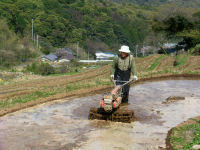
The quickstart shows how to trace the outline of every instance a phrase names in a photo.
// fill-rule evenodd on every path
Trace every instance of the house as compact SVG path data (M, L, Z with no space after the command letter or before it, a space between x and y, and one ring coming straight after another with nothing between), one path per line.
M111 58L115 57L115 55L107 52L108 53L100 52L96 52L95 55L97 60L107 60Z
M61 62L68 62L74 59L75 57L72 53L72 52L68 47L66 51L66 49L58 49L55 53L51 53L47 55L43 56L43 61L47 61L46 60L54 62L56 61Z
M174 53L177 51L177 43L165 43L164 42L163 47L165 50L167 54Z
M143 46L140 51L137 51L137 56L147 56L155 53L158 52L159 48L152 46Z
M66 51L70 54L74 55L71 49L69 48L65 48L65 52Z
M44 61L47 60L54 62L57 61L58 57L57 58L56 54L52 53L49 54L44 56L43 59Z
M59 63L61 59L62 61L66 60L64 61L70 61L74 59L75 58L74 55L70 54L64 54L66 55L62 55L59 59Z
M62 55L69 54L74 55L71 49L69 48L63 48L56 50L56 55Z

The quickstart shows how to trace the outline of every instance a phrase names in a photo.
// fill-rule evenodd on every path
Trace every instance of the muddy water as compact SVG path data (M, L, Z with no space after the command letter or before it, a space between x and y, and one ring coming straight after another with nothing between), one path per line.
M14 113L0 118L0 150L50 150L67 149L94 150L113 150L111 149L122 150L124 149L129 150L158 149L158 147L165 147L165 140L168 130L173 127L189 118L200 115L199 102L200 104L200 81L190 80L171 80L167 81L150 82L132 87L130 91L130 109L134 109L135 115L138 120L130 124L118 123L102 121L91 121L87 120L89 108L93 106L98 105L101 95L97 95L83 98L77 98L67 102L67 100L38 106ZM176 102L167 104L161 104L168 96L185 96L186 100Z

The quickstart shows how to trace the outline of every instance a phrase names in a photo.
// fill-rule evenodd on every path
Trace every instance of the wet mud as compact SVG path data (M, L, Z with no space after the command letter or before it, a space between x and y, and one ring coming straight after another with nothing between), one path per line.
M181 96L172 96L168 97L164 102L163 100L163 104L171 103L176 102L181 100L185 100L185 97ZM192 96L192 95L191 94L191 96Z
M108 150L128 149L153 150L161 147L165 148L165 138L167 137L167 133L171 128L192 117L200 116L199 101L200 103L200 80L169 80L167 81L163 81L149 82L137 85L131 88L128 109L134 110L135 121L129 124L125 123L114 122L93 120L92 121L88 120L88 114L91 107L96 107L99 103L101 95L97 95L81 98L76 98L70 101L66 100L48 103L6 115L0 118L0 150L20 150L18 149L28 150L38 149L43 150L72 149L91 150L95 149L99 150L110 149ZM185 101L178 101L167 104L162 104L162 102L171 96L180 96L185 97Z

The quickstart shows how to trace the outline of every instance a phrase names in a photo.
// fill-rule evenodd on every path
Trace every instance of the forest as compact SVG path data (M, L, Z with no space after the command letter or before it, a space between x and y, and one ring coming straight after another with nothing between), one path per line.
M159 46L158 43L162 43L174 39L185 44L188 50L195 54L199 53L199 36L200 13L197 8L200 6L200 2L196 0L185 1L183 0L131 0L62 0L7 0L0 0L0 18L1 22L0 31L0 52L1 56L0 60L0 64L7 64L3 61L7 59L7 55L15 57L16 62L24 61L31 57L35 57L38 52L34 50L34 46L31 41L32 18L34 25L34 34L40 36L40 52L46 54L54 51L54 48L65 47L69 44L73 44L80 43L80 45L83 49L92 53L99 51L107 51L116 53L116 52L121 44L129 45L131 50L134 51L136 45L143 46L144 44L148 45ZM24 49L28 49L26 55L21 55L17 52L19 51L23 54ZM4 43L9 43L6 45L13 45L10 47L6 47ZM26 48L18 46L20 45L24 45L25 42ZM20 55L16 57L14 55Z

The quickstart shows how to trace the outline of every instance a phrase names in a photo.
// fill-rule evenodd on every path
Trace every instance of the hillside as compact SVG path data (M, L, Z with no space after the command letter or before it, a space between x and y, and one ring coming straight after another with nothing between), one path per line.
M112 0L110 1L121 3L122 1L122 3L126 2L130 2L143 6L159 6L159 5L167 3L171 1L172 0Z
M168 5L174 6L175 5L178 7L194 8L199 8L200 5L200 1L198 0L109 0L111 1L121 3L131 2L137 4L141 6L151 7L152 6Z
M94 0L77 0L73 1L69 0L40 0L28 0L24 1L20 0L2 0L0 3L0 21L2 25L0 28L0 53L1 55L0 66L4 66L9 67L26 61L42 53L47 54L60 47L70 47L75 53L78 45L83 54L87 55L88 51L92 56L97 51L106 51L114 53L117 53L120 45L125 44L129 46L133 53L137 44L141 48L146 45L156 47L160 47L162 43L170 41L170 42L179 41L186 45L186 50L190 49L191 54L199 54L199 15L196 8L199 8L200 1L196 0L192 0L188 1L184 0L175 0L171 1L165 0L135 0L131 1L125 0L121 1L115 0L102 0L98 1ZM39 52L31 41L32 32L32 18L33 20L34 37L39 34Z
M55 47L62 47L70 43L75 43L79 42L81 46L88 50L92 52L95 49L99 50L104 49L113 49L119 46L121 43L129 45L132 49L136 43L142 43L144 39L148 32L149 19L149 15L151 15L151 12L135 5L134 4L123 6L120 4L109 2L105 0L98 1L92 0L81 0L71 1L69 0L65 1L45 0L39 1L35 0L33 1L29 0L25 1L19 0L12 0L8 1L4 0L0 2L0 15L6 18L9 26L14 32L23 36L28 33L31 34L31 23L32 17L34 20L34 32L40 36L41 43L43 47L48 48L52 46ZM48 53L49 51L44 50L45 53Z

